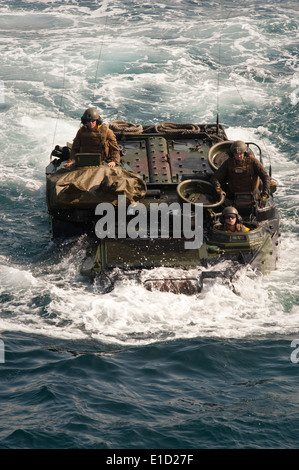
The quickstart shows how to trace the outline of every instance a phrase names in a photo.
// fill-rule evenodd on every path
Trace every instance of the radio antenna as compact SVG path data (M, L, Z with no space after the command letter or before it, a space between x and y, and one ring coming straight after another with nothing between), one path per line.
M107 22L108 17L106 15L105 21L103 33L102 37L102 41L100 47L99 54L97 62L96 72L95 77L93 89L93 93L92 102L94 102L95 96L95 89L99 71L99 67L101 58L104 41L105 37Z
M56 122L54 131L52 147L53 149L54 145L56 136L57 128L61 110L62 108L62 104L64 96L65 86L66 69L65 60L64 61L64 69L63 78L62 91L60 99L60 102L57 114Z
M220 79L221 59L222 36L222 32L224 27L225 26L227 21L232 13L232 10L231 10L228 15L221 27L219 33L218 53L218 63L217 82L217 86L216 103L217 119L219 119L219 97Z

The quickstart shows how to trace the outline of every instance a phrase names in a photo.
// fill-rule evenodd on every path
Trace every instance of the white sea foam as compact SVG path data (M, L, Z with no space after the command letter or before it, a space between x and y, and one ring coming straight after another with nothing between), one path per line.
M263 278L242 271L234 281L234 290L221 281L206 281L202 293L192 297L154 291L150 292L132 281L119 283L111 293L99 295L96 287L82 281L78 273L80 254L75 249L58 264L52 272L41 275L37 272L26 270L22 267L12 267L4 263L1 267L1 292L11 296L11 300L4 302L2 308L3 316L0 321L1 330L11 329L68 339L96 339L106 343L129 345L146 344L163 340L203 337L242 338L278 333L285 334L298 332L298 310L294 305L290 308L283 295L285 289L294 297L299 295L296 280L299 273L292 253L299 242L295 240L286 242L284 248L284 260L276 272Z
M65 2L59 5L56 0L31 0L31 9L12 11L7 3L0 6L0 24L2 32L2 78L4 85L3 122L1 127L0 180L4 196L13 188L10 200L16 210L21 198L30 193L29 204L35 194L41 199L44 185L44 172L54 145L63 145L74 138L84 109L91 104L96 104L105 120L118 119L147 123L168 120L179 122L215 122L218 111L222 122L229 122L228 137L257 143L262 147L265 166L272 165L273 177L278 180L277 200L282 214L283 229L281 248L283 252L276 271L262 278L253 276L245 270L234 282L234 290L219 280L205 283L202 293L194 297L147 291L142 286L129 282L120 282L111 293L99 295L96 285L90 284L79 275L80 261L84 255L84 240L80 240L67 250L49 266L46 261L40 266L16 265L5 252L0 258L1 303L0 330L16 330L68 339L94 338L107 343L142 344L179 338L211 337L224 338L246 338L252 336L293 333L298 331L298 268L294 254L298 253L298 192L296 155L291 156L285 149L288 139L282 132L278 140L272 125L276 113L293 111L297 104L298 62L292 48L296 41L295 19L287 17L275 4L271 5L272 20L267 23L258 18L249 4L236 11L234 3L227 9L214 1L209 18L199 3L192 2L192 14L189 2L178 0L170 5L166 3L132 1L129 7L119 0L83 5L76 2ZM288 118L282 114L277 117L277 125L289 126ZM12 224L12 214L1 214L1 224ZM288 34L280 31L280 20ZM40 3L44 8L42 12L37 10Z

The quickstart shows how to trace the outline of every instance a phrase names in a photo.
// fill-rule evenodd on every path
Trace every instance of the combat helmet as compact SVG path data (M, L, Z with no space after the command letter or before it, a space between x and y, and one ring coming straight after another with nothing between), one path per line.
M236 215L236 219L237 223L241 223L242 221L241 215L240 217L238 210L234 207L232 206L228 206L223 210L221 215L220 218L220 222L223 223L224 223L225 219L225 215L229 214L233 214Z
M88 123L86 122L97 121L99 125L102 121L98 112L96 109L96 108L91 107L91 108L86 109L81 118L82 125Z
M236 141L235 141L231 144L230 149L232 155L235 153L243 153L248 151L248 148L246 143L240 140Z

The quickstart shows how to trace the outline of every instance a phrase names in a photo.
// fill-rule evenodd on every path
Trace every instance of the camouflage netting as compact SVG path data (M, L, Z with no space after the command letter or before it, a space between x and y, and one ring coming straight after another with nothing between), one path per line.
M119 195L125 195L126 199L127 205L142 200L146 193L146 183L136 174L120 168L110 168L106 166L100 166L98 167L86 167L77 169L70 171L63 169L58 171L54 174L47 174L47 191L48 209L58 209L77 208L94 209L98 203L107 202L117 205Z

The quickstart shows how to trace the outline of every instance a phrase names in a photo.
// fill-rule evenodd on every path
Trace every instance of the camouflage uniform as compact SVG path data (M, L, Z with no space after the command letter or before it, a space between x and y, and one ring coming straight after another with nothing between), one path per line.
M240 223L236 223L235 228L235 232L245 232L249 231L249 228ZM220 223L215 225L215 229L222 231L227 231L231 232L232 231L227 228L226 228L225 224Z
M98 125L96 129L90 130L84 125L79 129L73 143L71 153L71 159L74 160L75 154L78 153L101 153L102 159L104 161L112 161L119 165L120 161L120 152L114 132L108 127L107 123L102 125Z
M219 189L222 183L228 182L228 187L229 191L232 195L236 193L252 193L257 195L259 191L258 191L260 180L261 179L263 183L263 195L269 197L270 187L270 177L261 163L250 153L245 153L244 158L242 162L236 162L232 156L225 160L218 170L216 170L210 180L215 189Z

